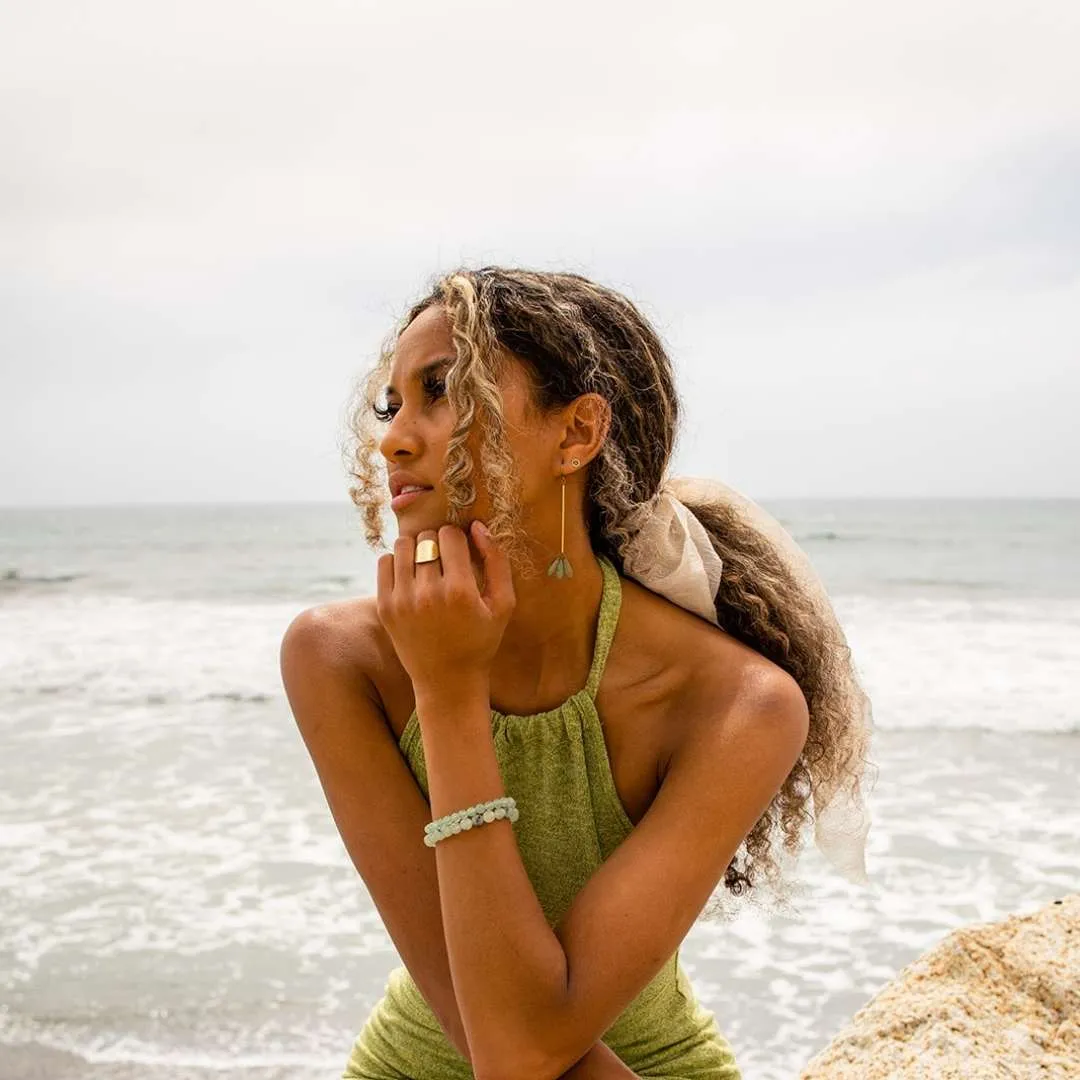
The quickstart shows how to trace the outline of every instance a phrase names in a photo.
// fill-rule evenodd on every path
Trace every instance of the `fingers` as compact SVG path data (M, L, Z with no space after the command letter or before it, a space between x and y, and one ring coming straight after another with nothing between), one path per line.
M407 535L398 536L394 543L394 577L395 589L404 590L411 588L414 581L416 568L414 562L416 541L423 538L424 532L417 538ZM431 535L431 530L426 530L427 534Z
M387 553L380 556L377 562L377 595L380 599L389 597L393 590L395 573L395 562L393 553Z
M423 529L414 537L401 535L395 539L393 557L393 582L400 588L448 577L463 581L467 574L469 582L473 580L468 538L458 526L444 525L437 529ZM418 564L414 562L417 545L424 539L436 540L440 558Z
M436 537L441 557L443 578L458 584L475 585L471 564L471 559L468 539L460 527L453 525L442 525Z
M478 547L483 560L485 585L482 596L492 610L505 611L513 608L516 602L513 586L513 575L509 561L490 535L479 532Z

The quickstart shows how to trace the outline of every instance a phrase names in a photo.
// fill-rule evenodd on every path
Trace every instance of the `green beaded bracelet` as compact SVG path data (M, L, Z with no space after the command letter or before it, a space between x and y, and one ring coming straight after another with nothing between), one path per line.
M512 822L518 821L519 814L514 797L505 796L456 811L426 825L424 841L426 846L433 847L440 841L448 837L481 825L506 818Z
M461 810L455 811L436 821L429 823L425 826L425 833L437 831L454 821L463 819L467 817L472 818L478 813L482 813L489 809L494 810L500 806L507 807L514 804L513 797L503 796L484 803L475 805Z

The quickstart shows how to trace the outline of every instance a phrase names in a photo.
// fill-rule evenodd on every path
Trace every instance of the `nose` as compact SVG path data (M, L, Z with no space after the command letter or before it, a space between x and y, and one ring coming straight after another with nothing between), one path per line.
M385 432L378 441L379 450L387 461L391 462L403 455L416 456L421 444L416 423L410 419L407 409L403 404L385 426Z

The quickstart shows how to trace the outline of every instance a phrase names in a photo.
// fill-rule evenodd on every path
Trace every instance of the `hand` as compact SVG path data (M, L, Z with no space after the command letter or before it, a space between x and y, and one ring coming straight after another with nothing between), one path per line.
M380 556L377 566L377 609L382 623L391 638L398 657L415 686L444 686L456 680L489 679L492 664L516 601L509 560L488 535L480 521L471 522L469 535L456 525L443 525L436 531L423 529L416 537L397 537L393 553ZM418 540L437 539L441 559L415 566L414 555ZM472 563L471 538L484 574L484 592L480 593Z

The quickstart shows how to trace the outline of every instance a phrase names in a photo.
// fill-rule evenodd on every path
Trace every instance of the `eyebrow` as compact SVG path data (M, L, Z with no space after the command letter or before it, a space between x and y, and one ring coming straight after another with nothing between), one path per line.
M438 370L453 362L457 358L449 356L445 356L433 360L417 370L411 377L412 381L420 381L428 374ZM397 394L400 392L391 384L387 384L385 391L386 395L393 394Z

